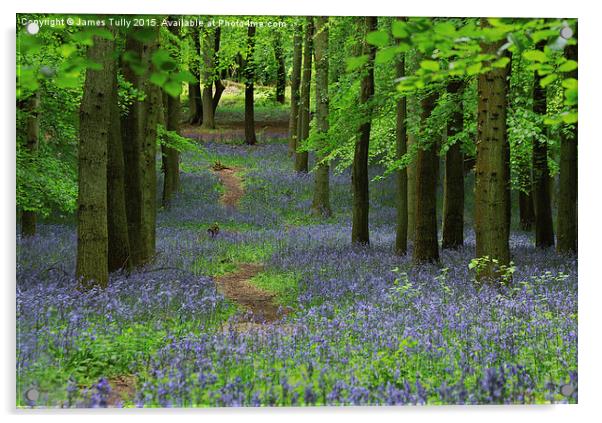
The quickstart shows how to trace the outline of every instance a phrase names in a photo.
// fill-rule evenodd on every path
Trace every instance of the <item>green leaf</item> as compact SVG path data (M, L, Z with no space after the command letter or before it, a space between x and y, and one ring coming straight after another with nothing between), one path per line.
M552 73L553 74L549 74L540 80L540 84L542 88L544 88L557 79L557 75Z
M153 72L150 76L149 81L150 79L150 82L158 86L163 87L169 78L168 74L164 72Z
M192 83L197 82L197 80L195 76L190 72L186 70L182 70L172 75L171 78L172 79L179 82L186 83Z
M466 71L469 76L477 74L481 71L482 67L482 63L480 62L478 62L468 66Z
M347 58L346 63L347 61L347 72L350 72L358 69L362 67L368 60L368 55L361 55L363 56L351 57Z
M378 51L377 54L375 58L375 62L378 64L383 64L388 63L397 55L398 51L398 50L397 46L393 46L391 47L387 47Z
M157 33L155 29L150 27L139 27L131 32L132 37L138 41L144 43L148 43L156 39Z
M398 20L394 20L392 23L392 33L395 38L407 38L409 35L407 24L405 21Z
M175 97L179 96L182 90L182 86L181 83L173 80L169 80L163 87L163 88L167 94L173 97Z
M495 61L491 64L492 67L497 68L502 68L506 67L509 62L510 62L510 58L506 57L501 57L501 58Z
M531 61L542 62L546 62L548 59L547 55L543 52L539 50L528 50L524 52L523 53L523 57L528 60Z
M456 29L454 24L450 22L440 22L435 24L434 29L435 33L436 33L443 36L450 37L454 37L456 34Z
M429 71L436 72L440 70L440 66L438 62L437 61L429 60L425 60L421 61L420 66L421 68Z
M558 67L558 71L561 72L569 72L574 70L577 69L578 65L576 61L572 60L567 60Z
M176 67L176 63L174 59L170 55L168 51L164 49L160 49L153 53L151 58L151 62L159 69L167 71L174 70Z
M573 78L567 78L562 81L562 85L564 88L571 89L577 89L578 85L578 83L577 79Z
M383 47L389 44L389 38L388 34L384 31L376 31L374 32L368 33L366 37L366 42L370 44L374 45L378 47Z
M573 111L569 112L565 113L567 114L563 114L562 119L564 123L568 124L572 124L577 122L578 120L578 112L576 111Z

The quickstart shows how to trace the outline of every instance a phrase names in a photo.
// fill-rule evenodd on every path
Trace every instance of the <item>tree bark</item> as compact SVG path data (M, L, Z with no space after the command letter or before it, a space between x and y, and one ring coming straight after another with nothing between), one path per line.
M328 28L328 17L316 17L316 24L315 46L316 88L316 127L317 133L321 136L326 137L329 129L329 124L328 120L329 110L328 75L329 71L328 64L329 57ZM321 162L325 155L321 154L318 150L318 162L315 172L315 186L312 207L313 214L324 216L329 216L332 214L329 197L329 166L328 162Z
M360 125L358 137L355 146L352 173L353 204L352 209L352 243L369 244L369 192L368 159L371 124L372 105L370 104L374 94L374 61L376 53L376 48L366 42L366 34L377 30L377 17L358 18L363 19L365 29L362 50L368 57L367 63L363 70L363 76L361 82L359 103L366 111L366 120Z
M289 123L289 156L293 157L296 151L298 126L299 110L300 95L299 91L301 76L302 50L302 44L301 27L297 26L293 36L293 65L291 79L291 105Z
M550 191L550 180L548 164L548 149L546 141L537 138L533 140L533 185L535 217L535 227L536 247L543 248L554 246L554 235L551 202ZM547 112L546 89L540 86L541 77L535 71L533 95L533 111L543 118ZM538 49L543 50L545 44L538 43Z
M257 142L255 133L254 110L254 89L255 65L254 60L255 38L256 30L255 26L249 26L247 33L247 53L245 61L245 140L246 144L253 145Z
M303 63L299 112L296 149L299 150L300 144L308 138L309 134L309 129L311 117L310 110L310 96L312 61L313 41L314 26L312 17L307 17L307 21L304 35L305 37L303 51ZM308 151L297 151L295 155L295 171L308 173L308 162L309 156Z
M125 183L125 169L122 139L118 91L117 66L113 74L110 102L110 124L108 137L107 158L107 214L108 236L108 271L112 272L121 269L128 269L130 265L130 249L126 208Z
M224 90L226 89L222 81L226 76L226 72L225 68L219 71L220 66L219 63L219 55L221 39L221 27L215 27L215 37L214 35L215 45L214 51L215 53L214 64L215 68L218 73L214 82L215 89L212 101L213 114L215 119L216 110Z
M284 104L285 100L286 74L285 61L282 43L282 36L280 32L276 30L274 41L274 50L275 58L277 65L276 85L276 89L275 96L278 103Z
M397 212L397 219L395 249L396 254L404 256L407 252L408 224L408 182L407 167L403 167L396 172L397 186L396 200ZM397 159L401 160L407 152L407 130L406 126L407 108L407 100L405 96L397 100L396 109L396 151ZM405 75L405 56L401 56L396 65L396 76L402 79Z
M558 230L557 251L561 253L573 252L577 252L577 199L578 183L577 185L578 171L577 167L578 159L578 134L577 123L571 128L564 128L570 133L561 130L560 161L560 170L558 216L557 222L558 226ZM577 45L569 45L565 52L567 59L578 61L578 53ZM567 76L577 79L579 74L575 69Z
M200 67L201 46L200 43L200 32L198 28L191 30L191 35L193 42L193 46L192 63L189 63L190 70L197 80L195 83L189 83L189 104L190 112L189 123L195 125L195 124L202 125L203 123L203 111L200 80L201 82Z
M438 262L439 256L436 205L436 194L438 175L438 149L436 140L422 139L416 159L416 206L413 263L418 264L430 262ZM425 95L421 102L421 132L425 133L426 122L435 107L438 96L438 92L432 92Z
M531 193L531 183L529 187L529 192L524 192L522 189L519 193L519 204L520 222L520 226L523 231L531 231L535 218L533 200ZM530 173L529 175L529 181L531 181Z
M115 71L112 56L115 42L95 36L93 45L88 48L87 56L88 60L101 64L102 70L87 69L80 112L78 155L78 196L77 219L77 247L76 276L82 287L87 288L97 284L101 287L106 287L108 283L108 239L107 216L107 152L109 137L113 79Z
M464 164L463 155L460 142L456 141L448 150L446 154L445 167L442 237L442 249L455 249L463 246L464 240ZM448 92L454 96L454 101L456 107L451 116L447 128L447 133L448 137L452 137L463 131L463 104L461 98L464 88L464 81L458 80L449 83L447 88Z
M39 121L40 96L38 91L37 91L29 97L26 103L27 111L28 114L26 122L26 149L33 158L37 154L39 145L39 134L40 130ZM37 216L36 212L28 210L22 210L21 215L21 236L24 237L33 236L36 234Z
M477 137L477 146L475 194L475 214L476 254L477 258L489 257L489 261L478 269L478 279L483 280L496 276L498 270L491 260L496 259L499 265L507 265L510 259L509 244L509 235L507 223L507 198L506 191L509 183L505 151L508 142L507 135L506 119L508 87L506 81L509 71L508 67L496 68L478 76ZM485 54L495 54L504 42L482 44L482 49ZM482 18L481 27L488 26L488 22Z
M202 70L202 99L203 121L203 126L210 129L215 129L215 121L213 105L213 84L216 79L215 70L215 29L211 28L208 28L203 31L202 44L203 72Z

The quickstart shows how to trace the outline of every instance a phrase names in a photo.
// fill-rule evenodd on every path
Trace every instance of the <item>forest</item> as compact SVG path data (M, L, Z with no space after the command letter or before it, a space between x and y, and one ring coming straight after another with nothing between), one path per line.
M578 90L577 19L308 16L202 16L17 14L16 55L16 406L22 408L292 406L577 403L577 146Z

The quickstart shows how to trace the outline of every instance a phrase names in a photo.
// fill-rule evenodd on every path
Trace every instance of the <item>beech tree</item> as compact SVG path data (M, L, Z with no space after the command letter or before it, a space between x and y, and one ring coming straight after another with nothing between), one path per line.
M447 249L457 248L463 245L464 239L464 158L461 148L461 142L455 141L446 152L445 161L444 193L443 208L442 241L442 248ZM463 80L455 80L448 83L447 90L452 96L452 100L456 106L450 117L447 127L447 138L455 136L463 130L463 107L462 96L465 84Z
M397 194L396 192L397 219L395 249L396 254L404 256L407 252L408 224L408 178L407 167L403 167L397 171ZM407 108L407 100L405 95L396 101L396 155L397 159L401 160L407 152L407 130L406 126ZM396 74L397 78L403 78L405 75L405 56L401 55L396 64Z
M300 98L300 102L298 114L298 121L295 163L295 172L308 172L308 160L309 156L307 150L298 151L300 144L308 138L309 134L310 121L311 117L310 110L310 93L312 70L313 37L314 31L313 17L307 17L304 34L303 57L303 63L300 90L301 88Z
M296 25L293 37L293 64L291 78L291 103L289 123L289 155L294 157L296 153L299 110L300 94L299 90L301 79L302 47L302 37L301 33L302 29L301 25Z
M203 126L210 129L215 129L215 120L213 104L213 86L215 78L215 28L206 28L202 33L202 61L203 65L202 70L202 93L203 115Z
M507 188L510 181L506 179L509 174L505 153L507 146L506 114L508 85L506 81L509 70L506 66L492 68L488 72L480 74L478 78L477 133L477 154L475 172L475 218L476 252L477 258L489 257L488 261L479 268L479 278L483 279L494 276L497 270L493 260L497 260L499 265L506 265L510 262L509 235L507 223ZM484 54L495 54L503 44L503 40L498 42L483 43L481 47ZM481 19L481 29L489 26L487 19Z
M366 113L364 120L359 127L359 132L355 146L352 168L352 185L353 195L352 218L352 243L369 244L369 192L368 159L371 125L372 106L370 103L375 91L374 82L374 62L376 54L376 46L368 44L364 38L362 45L362 53L367 55L367 61L362 70L362 76L359 101ZM372 17L358 18L363 19L364 35L377 30L377 17Z
M284 104L285 100L286 74L284 51L282 43L282 36L281 32L276 30L274 34L274 51L275 59L277 66L276 76L276 80L275 97L277 102Z
M329 58L328 25L328 17L317 17L315 31L315 47L314 52L315 56L316 78L316 132L318 136L325 137L328 132L329 126L328 118L329 114L328 73L329 73L328 62ZM317 154L318 163L315 172L315 182L314 195L312 205L312 210L314 214L325 216L330 216L332 213L330 205L329 182L329 163L323 161L324 157L322 154Z
M253 145L257 142L255 133L254 110L254 89L255 67L254 58L255 42L256 26L250 25L247 31L247 45L245 61L245 142L249 145Z
M93 39L93 45L88 48L87 59L101 65L99 70L88 68L86 72L80 115L78 156L77 245L76 275L82 286L87 287L96 284L104 288L108 282L108 240L107 217L107 153L111 123L111 104L115 66L112 56L114 41L96 36Z
M25 101L25 110L27 114L26 123L26 148L33 158L37 153L39 142L39 134L40 130L39 115L40 99L38 90L36 91ZM21 236L32 236L36 234L36 228L37 216L35 212L30 210L22 210L21 215Z

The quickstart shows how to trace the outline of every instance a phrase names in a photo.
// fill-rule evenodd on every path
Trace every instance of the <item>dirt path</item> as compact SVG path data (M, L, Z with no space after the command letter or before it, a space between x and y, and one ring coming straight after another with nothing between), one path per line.
M241 178L236 173L237 169L219 166L221 167L214 166L213 170L217 175L224 188L224 192L220 200L221 203L228 207L236 208L238 206L240 199L244 194Z
M252 313L250 322L255 323L272 322L281 318L286 312L276 303L274 294L260 289L253 285L250 280L264 269L262 264L244 263L239 265L238 270L215 278L218 291L227 298L239 304ZM244 194L241 178L237 174L237 169L214 165L213 170L218 176L224 188L224 192L220 200L225 206L236 208ZM247 331L249 325L243 325Z

